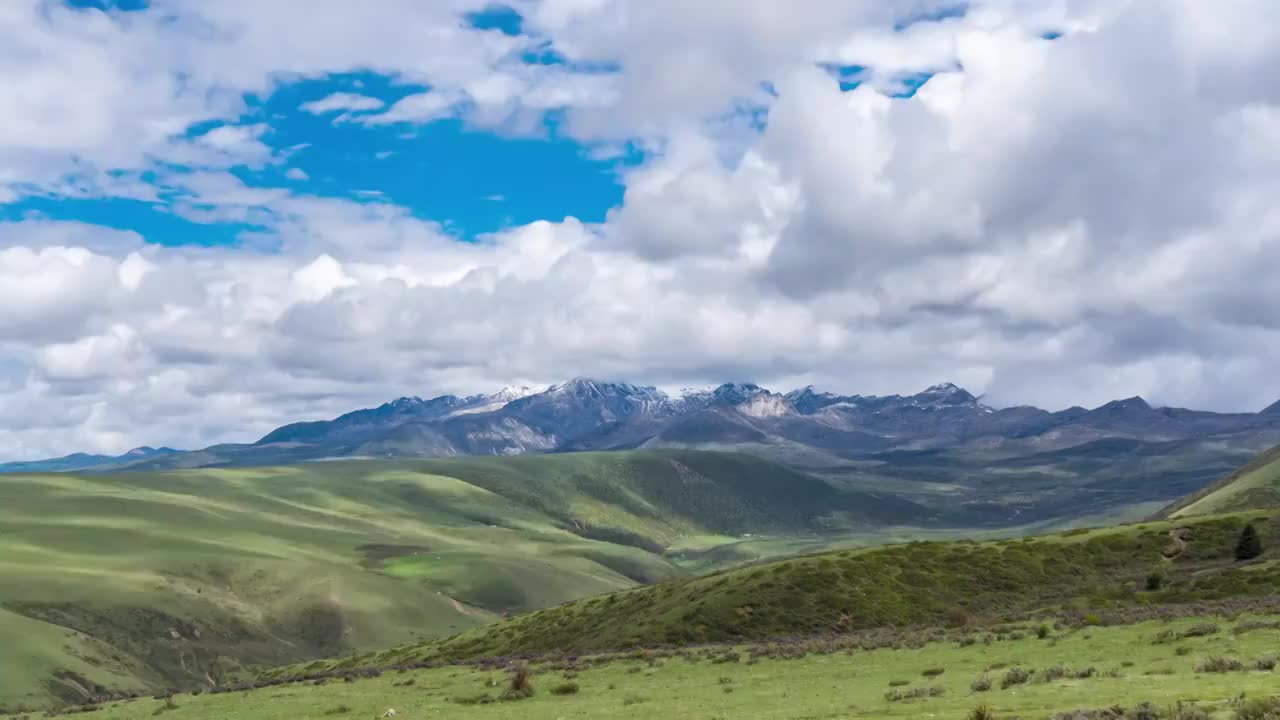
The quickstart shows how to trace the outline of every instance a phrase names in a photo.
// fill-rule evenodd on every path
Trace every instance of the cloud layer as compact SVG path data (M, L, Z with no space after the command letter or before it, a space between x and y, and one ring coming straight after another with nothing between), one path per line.
M184 218L253 224L235 246L204 248L79 222L31 218L0 224L0 458L249 440L286 421L332 414L399 395L479 390L592 375L672 386L735 379L863 392L904 392L952 379L1000 404L1087 405L1137 393L1159 403L1254 411L1280 397L1280 285L1272 279L1280 258L1280 42L1267 0L1130 2L976 3L811 1L803 13L770 0L722 3L610 0L518 2L526 35L471 29L460 19L483 3L171 2L139 13L101 13L14 2L0 10L0 31L21 44L0 50L0 71L17 81L0 86L0 202L33 195L158 200ZM349 91L308 102L299 111L383 129L461 114L473 127L520 135L537 132L546 111L559 112L565 132L602 154L624 141L647 150L647 160L625 172L626 199L600 226L555 218L464 242L388 199L351 199L246 183L232 169L286 164L290 150L270 145L270 124L241 122L246 93L265 95L299 78L370 70L417 88L395 103ZM917 73L933 74L912 98L895 97ZM555 54L556 62L528 63L528 54ZM842 92L841 73L862 85Z

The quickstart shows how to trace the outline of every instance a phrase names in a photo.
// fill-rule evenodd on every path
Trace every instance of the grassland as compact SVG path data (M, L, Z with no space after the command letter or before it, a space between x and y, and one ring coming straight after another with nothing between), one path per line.
M1266 557L1243 565L1233 560L1234 545L1245 523L1253 522L1267 547L1280 545L1280 512L1261 512L1078 531L1019 540L939 543L926 542L826 553L731 569L706 575L594 597L523 615L447 638L334 662L334 667L390 667L409 662L453 660L552 652L591 652L643 646L753 640L837 633L889 626L938 625L958 615L989 621L1052 608L1081 610L1173 604L1274 594L1280 586L1280 567Z
M650 452L391 462L348 461L275 468L205 469L150 473L5 475L0 485L0 705L78 700L102 688L125 691L141 688L194 687L243 675L252 667L367 650L452 634L519 612L688 574L680 565L715 566L702 552L752 533L760 542L855 529L880 510L877 500L755 458L689 451ZM682 558L667 558L664 550L680 545Z
M602 651L638 645L752 641L787 636L826 636L885 626L935 625L960 615L984 622L1048 610L1077 612L1273 594L1280 580L1280 568L1269 557L1239 566L1229 556L1242 524L1256 521L1267 547L1280 547L1280 522L1273 511L1150 523L1019 540L913 542L874 550L860 545L924 536L940 540L1045 529L1046 523L981 529L915 526L921 505L740 455L672 450L462 460L344 461L275 468L213 469L98 475L8 475L0 484L0 706L65 704L120 693L234 685L265 667L380 668L499 655ZM1170 531L1190 525L1190 538L1169 557ZM763 565L765 557L833 549L829 552ZM1154 571L1162 578L1158 589L1143 587Z
M344 682L339 678L217 694L119 702L97 710L91 717L114 720L159 716L169 720L227 720L372 719L394 709L396 718L448 718L459 720L519 717L528 720L654 718L800 719L965 718L979 704L988 706L994 718L1037 720L1080 709L1123 707L1131 712L1122 717L1153 720L1180 702L1196 705L1213 718L1234 718L1241 698L1260 699L1278 691L1276 674L1268 668L1280 643L1280 616L1193 617L1110 627L1040 625L1036 622L991 630L954 630L834 639L823 643L715 647L531 663L533 696L520 700L501 700L511 680L507 669L496 666L455 666L395 672ZM1201 671L1214 659L1239 661L1240 668L1224 672ZM1029 671L1025 682L1006 685L1006 678L1017 679L1016 669ZM1141 703L1148 703L1161 714L1139 714ZM922 698L905 699L919 688Z
M1280 507L1280 446L1277 446L1215 483L1165 508L1160 514L1164 516L1180 517L1227 512L1263 507Z

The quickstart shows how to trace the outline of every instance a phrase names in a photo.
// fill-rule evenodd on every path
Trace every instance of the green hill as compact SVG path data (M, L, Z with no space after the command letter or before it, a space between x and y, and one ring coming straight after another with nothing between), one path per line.
M1163 509L1159 514L1163 517L1183 517L1261 508L1280 507L1280 446L1276 446L1260 455L1249 463L1198 492L1184 498Z
M246 668L373 649L452 634L516 613L688 574L663 551L675 547L690 562L709 562L701 550L749 540L761 544L867 527L873 517L909 517L912 505L836 488L814 477L751 457L691 451L642 452L410 461L346 461L273 468L203 469L147 473L6 475L0 483L0 705L80 699L113 690L195 687L246 673ZM737 553L709 556L732 563Z
M1280 567L1267 560L1241 565L1233 557L1234 544L1246 522L1255 522L1267 547L1280 542L1280 512L1200 518L1188 523L1159 522L996 542L928 542L827 553L738 568L582 600L528 614L448 638L339 662L338 667L376 666L533 653L583 653L651 645L755 641L892 626L933 625L977 619L991 620L1054 608L1108 608L1188 602L1275 593L1280 587ZM1154 590L1146 584L1154 572L1161 579Z

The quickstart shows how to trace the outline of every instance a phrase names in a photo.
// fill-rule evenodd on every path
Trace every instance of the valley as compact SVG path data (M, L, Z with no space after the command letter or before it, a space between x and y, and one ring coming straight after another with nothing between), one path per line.
M1127 626L1156 617L1271 612L1280 573L1269 558L1240 565L1231 551L1245 524L1256 526L1264 548L1280 544L1280 450L1254 456L1250 448L1269 437L1269 418L1220 435L1123 437L1122 423L1112 423L1104 436L1056 448L1018 441L850 450L836 462L780 453L756 443L696 443L716 450L655 446L632 450L541 452L481 457L329 458L271 466L217 465L162 469L194 454L163 451L65 473L14 471L0 476L0 662L11 669L0 682L0 708L78 707L85 702L164 692L267 685L244 699L282 693L266 715L252 702L231 717L255 720L322 701L325 696L275 687L290 678L362 675L415 667L430 684L458 689L517 655L542 663L649 648L681 654L688 648L742 646L744 652L783 640L821 649L882 633L931 628L927 645L949 659L936 637L1046 619L1063 627L1062 641L1083 638L1082 620ZM896 717L900 711L860 684L848 717ZM187 705L221 713L231 696L204 695L157 709L179 719ZM573 712L640 717L638 709L598 697ZM710 709L726 699L690 688L672 695ZM440 697L397 700L422 709L437 701L456 705L452 688ZM962 708L957 687L935 706ZM928 412L983 412L967 398L958 407ZM971 649L953 659L966 668L981 658ZM1097 684L1119 698L1118 676ZM740 404L718 407L715 414L745 413ZM1121 414L1163 412L1128 404ZM1084 656L1106 650L1084 642Z

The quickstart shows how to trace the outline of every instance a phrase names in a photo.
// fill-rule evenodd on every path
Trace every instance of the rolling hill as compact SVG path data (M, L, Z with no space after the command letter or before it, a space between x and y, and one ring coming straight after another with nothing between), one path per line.
M1162 517L1182 517L1260 508L1280 507L1280 446L1276 446L1245 465L1206 487L1162 509L1158 515Z
M871 527L869 517L910 517L917 510L907 502L836 487L818 478L748 456L676 450L415 461L339 461L290 467L205 469L101 474L13 474L0 478L0 573L0 705L82 700L106 689L129 690L200 686L235 676L254 666L361 651L451 634L515 613L688 574L682 563L702 565L739 560L739 553L705 554L727 543L754 542L757 552L785 551L785 541Z
M855 545L928 531L876 524L885 517L908 523L919 519L923 506L743 455L674 449L488 458L326 462L284 467L75 474L13 474L0 479L0 664L0 706L74 703L126 693L232 685L265 666L282 666L277 678L308 668L349 670L500 655L596 652L646 645L741 642L965 621L984 623L1029 613L1100 612L1276 594L1280 569L1269 557L1241 565L1231 550L1244 522L1256 523L1268 548L1280 540L1280 511L1261 511L1068 532L1018 540L919 542L853 550ZM745 566L742 560L832 547L844 549Z
M974 621L985 624L1035 613L1080 613L1273 595L1280 586L1280 567L1269 559L1241 565L1232 552L1243 525L1252 521L1268 546L1280 542L1280 512L1262 512L1199 518L1183 523L1156 522L1003 541L914 542L902 545L823 553L737 568L594 597L523 615L447 638L332 662L334 668L374 667L507 656L570 655L668 645L761 642L889 627L936 626ZM1158 572L1161 581L1153 587L1148 578Z

